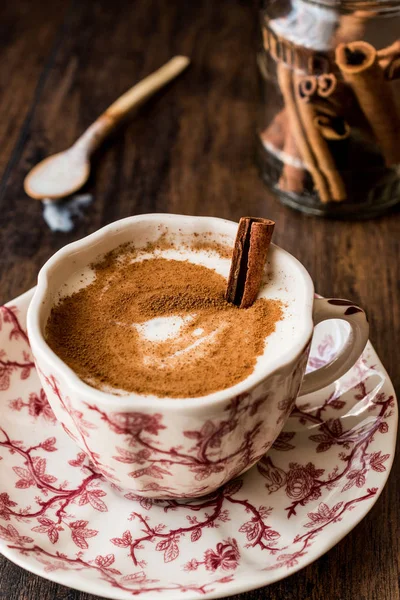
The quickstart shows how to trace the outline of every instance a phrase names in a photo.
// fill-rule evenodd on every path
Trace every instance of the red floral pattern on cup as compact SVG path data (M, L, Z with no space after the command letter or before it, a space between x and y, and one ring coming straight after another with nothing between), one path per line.
M383 450L382 441L396 426L396 408L393 396L376 385L381 375L363 359L357 364L342 390L339 385L315 406L298 403L285 429L274 443L273 448L248 475L233 480L212 493L189 502L175 499L157 500L122 491L115 483L109 486L102 473L104 467L90 447L81 453L65 436L58 426L32 366L28 377L20 375L32 361L26 337L18 320L17 309L1 308L2 368L12 367L6 388L0 392L3 419L0 428L0 544L39 566L46 573L74 573L72 584L81 572L88 571L123 597L179 592L180 596L206 595L218 589L224 594L253 560L263 563L264 571L288 572L306 563L314 547L361 505L370 505L379 490L379 482L386 479L391 453ZM113 412L104 415L88 406L82 411L68 405L69 399L60 397L60 402L72 417L72 425L89 440L99 421L105 419L108 428L117 439L123 439L128 450L116 450L115 457L133 471L148 467L149 462L156 468L151 477L156 489L166 490L163 469L169 470L174 462L187 461L195 476L204 474L202 469L218 467L220 450L234 423L251 413L256 417L264 399L255 407L244 397L229 405L226 418L197 429L185 430L192 449L187 453L178 448L165 450L158 442L164 428L162 415ZM324 358L330 344L328 338L316 348L325 348L317 357ZM302 451L301 439L308 439L308 452ZM237 451L245 455L251 447L250 443ZM356 403L361 408L351 417L351 409ZM362 411L368 418L359 418ZM32 430L31 423L40 425Z
M187 428L182 431L177 430L172 414L137 411L124 412L111 410L78 398L72 398L62 392L69 386L57 380L56 376L38 371L53 408L66 431L90 458L97 470L114 483L148 497L197 497L213 491L254 464L269 448L281 429L293 406L299 390L306 365L309 349L308 345L297 360L294 371L289 364L283 393L281 385L276 385L273 376L252 390L227 400L221 408L210 410L218 416L203 418L186 416Z

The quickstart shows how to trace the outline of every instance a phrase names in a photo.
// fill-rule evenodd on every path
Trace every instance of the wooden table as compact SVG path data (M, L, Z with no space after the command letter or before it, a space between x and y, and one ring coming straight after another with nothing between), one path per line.
M166 212L211 215L237 220L242 214L265 215L277 221L275 241L301 260L311 274L320 294L351 298L369 311L372 340L397 389L400 383L399 355L400 341L400 222L398 214L368 222L352 223L328 221L305 217L281 206L258 178L254 160L255 121L258 93L255 54L257 26L257 4L240 0L189 0L85 1L16 0L0 4L0 227L0 301L5 302L34 285L39 268L57 249L119 218L143 212ZM95 201L71 234L52 233L43 222L41 204L24 196L23 177L38 160L69 145L109 103L138 80L178 53L191 55L194 64L187 73L143 107L139 115L98 153L93 176L84 191L94 194ZM376 506L355 530L321 559L290 578L263 589L242 595L243 600L399 600L400 560L399 459ZM0 598L6 600L95 600L93 596L68 589L32 575L3 558L0 562Z

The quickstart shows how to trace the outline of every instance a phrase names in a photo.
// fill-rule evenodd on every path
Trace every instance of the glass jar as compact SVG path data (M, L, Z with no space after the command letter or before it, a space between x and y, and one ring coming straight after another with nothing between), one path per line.
M264 0L261 15L262 46L257 57L262 89L262 100L258 134L258 161L262 176L284 204L307 213L326 217L367 218L379 215L400 202L400 1L320 0Z

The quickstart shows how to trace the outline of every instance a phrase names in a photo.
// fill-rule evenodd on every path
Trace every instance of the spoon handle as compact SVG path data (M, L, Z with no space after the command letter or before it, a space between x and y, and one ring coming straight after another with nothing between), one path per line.
M175 56L163 66L153 73L146 77L121 96L106 110L105 114L114 119L118 119L124 115L133 108L138 106L162 87L181 73L189 64L189 58L184 56Z
M83 150L89 155L94 151L105 138L127 114L134 108L139 106L162 87L175 78L189 65L190 59L185 56L175 56L158 70L146 77L127 91L114 102L78 139L74 144L74 148Z

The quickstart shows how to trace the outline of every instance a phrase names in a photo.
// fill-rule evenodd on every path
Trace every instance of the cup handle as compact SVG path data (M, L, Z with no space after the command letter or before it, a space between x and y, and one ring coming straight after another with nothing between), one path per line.
M329 319L340 319L349 323L351 327L349 336L344 346L336 357L328 364L304 376L299 395L303 395L311 393L323 388L329 385L338 379L351 369L361 355L367 343L369 334L369 327L365 311L348 300L339 299L315 298L314 302L313 311L313 317L314 325Z

